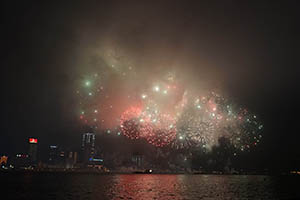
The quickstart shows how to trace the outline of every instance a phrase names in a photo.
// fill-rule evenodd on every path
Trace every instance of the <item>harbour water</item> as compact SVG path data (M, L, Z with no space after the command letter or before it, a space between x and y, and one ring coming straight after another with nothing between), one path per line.
M69 199L73 200L84 199L141 199L145 200L150 199L209 199L226 200L237 199L241 200L258 199L300 199L300 192L299 188L300 182L300 176L272 176L250 175L178 175L146 174L105 174L107 175L94 174L57 173L0 173L1 187L1 193L8 195L7 199Z

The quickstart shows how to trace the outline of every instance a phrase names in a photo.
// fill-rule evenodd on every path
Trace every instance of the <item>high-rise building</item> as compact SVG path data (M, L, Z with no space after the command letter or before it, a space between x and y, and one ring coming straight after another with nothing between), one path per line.
M29 138L29 149L28 153L30 160L32 164L36 164L37 162L37 156L38 140L35 138Z
M77 162L77 152L69 151L68 153L68 157L66 159L66 168L74 168Z
M82 146L81 144L82 152L82 159L83 163L87 163L90 159L90 158L94 158L95 152L95 134L93 133L84 133L82 136Z
M13 159L12 163L16 169L23 168L27 168L32 165L30 158L30 156L26 154L16 154L16 155Z
M141 168L143 166L144 156L138 153L136 153L132 155L132 162L133 162L135 167L137 168Z
M77 159L78 155L77 152L74 152L73 155L73 163L74 165L78 162L77 161L78 157Z
M65 166L66 160L66 152L64 150L60 150L59 153L59 162L58 162L60 166Z
M49 148L49 153L48 164L53 165L57 165L59 160L59 153L58 146L56 145L50 145Z

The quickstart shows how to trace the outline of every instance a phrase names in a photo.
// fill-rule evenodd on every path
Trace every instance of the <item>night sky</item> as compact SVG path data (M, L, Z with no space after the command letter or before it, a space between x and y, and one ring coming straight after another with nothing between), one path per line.
M216 90L240 105L249 109L259 117L264 126L263 139L258 148L257 160L277 164L287 160L293 162L300 158L299 137L299 80L298 67L299 41L296 33L298 13L296 4L284 2L251 2L230 1L215 3L203 3L196 1L111 1L92 3L77 3L73 2L62 4L18 2L14 1L3 5L2 14L4 21L2 25L2 55L1 64L4 89L2 95L3 102L2 125L0 144L0 154L10 154L27 151L26 140L32 136L38 138L42 151L50 144L58 144L71 147L80 146L80 135L83 129L78 117L77 105L79 101L76 92L81 83L89 73L103 73L95 65L108 65L114 62L132 65L140 76L140 80L125 87L132 89L132 85L145 85L162 73L171 71L180 74L181 81L194 89L200 87L204 90ZM121 83L118 78L108 77L111 82L105 81L114 94ZM116 97L120 104L129 102ZM102 56L112 53L114 57ZM102 104L108 103L101 99ZM105 128L111 126L106 123ZM142 86L137 90L143 90Z

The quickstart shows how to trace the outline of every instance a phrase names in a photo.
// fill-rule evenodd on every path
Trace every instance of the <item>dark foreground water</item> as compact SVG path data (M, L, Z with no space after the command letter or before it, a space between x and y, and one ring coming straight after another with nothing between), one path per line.
M145 174L113 175L81 174L55 173L12 173L0 173L1 189L1 199L39 199L43 200L52 199L123 199L140 199L144 200L151 199L236 199L242 200L255 199L300 199L300 176L280 176L226 175L149 175ZM10 196L7 198L2 198L4 193Z

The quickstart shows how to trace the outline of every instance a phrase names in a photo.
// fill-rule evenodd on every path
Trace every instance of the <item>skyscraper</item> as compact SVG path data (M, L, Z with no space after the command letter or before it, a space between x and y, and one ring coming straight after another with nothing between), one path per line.
M93 133L84 133L82 136L82 146L81 144L82 152L82 159L83 163L87 163L90 159L91 158L93 158L95 154L95 134Z
M68 157L66 159L66 168L74 168L77 162L77 152L69 151L68 153Z
M48 164L53 165L57 165L58 163L59 157L59 153L58 146L56 145L50 145L49 148L49 153Z
M38 140L35 138L29 138L29 149L28 153L31 163L32 164L36 164L37 162L37 150Z

